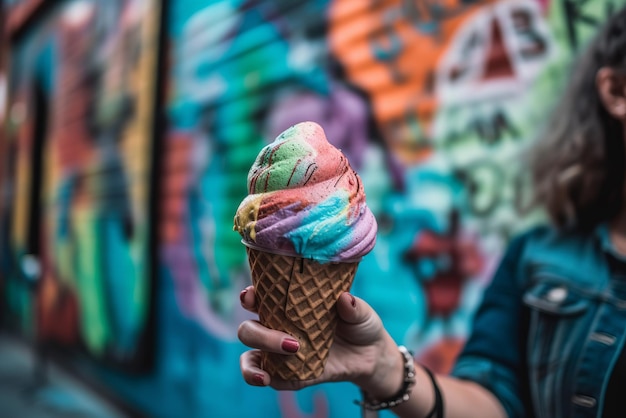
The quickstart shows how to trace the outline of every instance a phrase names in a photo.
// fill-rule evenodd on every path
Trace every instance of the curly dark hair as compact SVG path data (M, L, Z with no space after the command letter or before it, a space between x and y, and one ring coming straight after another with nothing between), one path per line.
M591 228L614 217L620 210L624 201L625 155L625 132L623 124L608 113L602 102L596 86L596 75L599 69L607 67L626 73L626 7L612 15L590 43L572 68L573 72L565 91L543 132L534 145L530 157L531 177L533 185L534 202L544 207L549 217L557 227Z

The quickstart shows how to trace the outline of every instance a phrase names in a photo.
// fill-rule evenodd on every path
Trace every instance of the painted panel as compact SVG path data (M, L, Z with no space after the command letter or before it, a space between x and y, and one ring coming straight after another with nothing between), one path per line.
M181 357L178 362L190 361L199 386L197 410L211 411L212 416L341 417L359 414L351 400L360 396L351 385L326 385L295 393L280 393L248 387L236 380L238 365L222 361L244 350L236 341L236 327L247 314L239 309L237 294L249 281L245 255L237 234L231 230L233 214L244 195L247 171L260 148L288 126L307 119L321 123L332 143L343 150L363 179L369 202L380 224L377 248L362 261L352 290L375 306L395 340L412 348L420 361L441 372L447 372L468 334L470 320L503 249L512 235L543 218L542 213L525 211L529 193L519 156L534 138L563 87L573 58L609 13L624 3L619 1L497 0L402 1L398 0L248 1L186 1L172 2L168 21L171 70L167 108L171 128L165 141L162 262L174 292L173 303L182 315L202 330L194 343L194 357ZM229 399L234 389L238 399L223 406L216 399ZM209 343L224 350L205 350Z
M447 372L469 332L470 320L509 237L542 218L542 213L524 212L528 192L519 156L533 139L561 91L573 59L606 16L626 2L619 0L414 0L312 0L172 0L167 3L167 39L166 128L162 133L162 164L156 172L160 196L158 284L146 280L150 266L146 257L149 226L147 200L154 74L156 2L147 0L89 1L66 1L16 47L10 92L11 108L5 147L11 166L3 191L12 205L1 214L10 257L3 252L3 272L10 271L6 288L10 318L34 334L34 314L42 312L40 335L73 345L83 345L99 359L112 359L114 364L132 364L152 348L139 343L149 321L157 324L155 369L150 374L133 378L104 366L93 373L149 417L288 418L357 416L358 389L346 383L324 385L297 392L278 392L246 386L239 373L238 355L245 349L236 339L237 325L251 315L239 308L238 293L250 281L245 252L231 226L235 209L245 195L247 171L260 148L287 127L305 119L323 125L331 142L343 150L364 181L369 203L379 222L378 244L360 265L353 291L375 306L395 340L412 348L420 361L441 372ZM34 130L32 88L37 82L50 104L44 156L42 255L44 270L38 302L33 301L27 280L16 272L28 241L27 199ZM157 285L154 311L145 298Z
M99 360L131 369L144 367L151 351L149 329L152 284L149 248L151 210L148 206L151 175L159 3L148 0L109 1L75 0L60 3L11 45L9 116L6 140L13 152L14 163L12 205L4 216L10 219L8 236L11 265L7 281L9 319L33 339L85 350ZM35 255L41 267L35 277L28 277L29 254ZM39 162L33 150L42 150Z

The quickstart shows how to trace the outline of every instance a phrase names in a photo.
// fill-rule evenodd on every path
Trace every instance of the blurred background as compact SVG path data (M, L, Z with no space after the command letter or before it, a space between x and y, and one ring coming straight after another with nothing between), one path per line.
M574 58L603 21L626 0L229 0L4 0L0 68L0 417L327 418L358 416L358 389L347 383L323 385L295 393L248 387L240 376L238 358L244 348L236 338L237 325L250 315L239 307L238 293L250 280L245 252L232 226L233 214L246 192L246 174L260 148L289 126L308 119L322 124L331 143L342 149L365 183L368 202L379 222L378 243L359 268L352 291L372 304L397 342L412 348L418 360L446 374L466 338L473 313L507 241L514 234L543 219L543 214L526 210L529 195L520 156L537 134L565 83Z

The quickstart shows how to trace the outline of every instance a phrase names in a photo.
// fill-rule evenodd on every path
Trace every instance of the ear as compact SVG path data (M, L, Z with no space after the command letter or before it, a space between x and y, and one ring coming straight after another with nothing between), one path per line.
M612 68L608 67L601 67L596 74L596 86L601 100L607 112L615 118L626 123L626 76Z

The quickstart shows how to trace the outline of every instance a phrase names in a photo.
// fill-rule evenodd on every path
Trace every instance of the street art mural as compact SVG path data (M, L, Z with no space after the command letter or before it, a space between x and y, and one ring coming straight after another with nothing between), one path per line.
M25 80L12 81L12 101L25 105L11 108L12 117L31 117L27 76L40 60L54 64L42 76L42 91L65 106L49 105L49 139L44 150L47 208L42 222L46 235L45 258L55 272L39 293L40 307L48 306L77 324L64 338L84 341L93 353L114 353L117 360L136 352L138 334L149 318L156 324L156 362L149 374L132 378L103 368L97 376L149 417L332 418L358 415L358 390L346 382L293 392L247 387L239 373L239 355L245 348L236 340L237 325L250 315L239 307L238 293L251 282L244 249L232 227L234 212L246 192L246 174L259 150L284 129L306 119L322 124L332 144L343 150L364 181L369 205L380 224L377 245L361 262L352 290L375 308L396 341L412 349L417 359L439 372L448 373L468 334L471 318L504 248L512 235L543 219L542 213L528 210L528 191L522 156L535 137L566 82L573 59L609 14L626 4L624 0L369 0L365 1L337 0L165 0L164 79L163 128L158 135L159 148L151 147L145 126L151 115L144 102L156 98L146 91L153 75L143 71L152 33L149 22L158 1L97 2L101 30L93 30L95 21L61 31L58 18L50 18L49 28L19 45ZM158 186L157 255L153 266L143 263L148 234L145 175L154 149L160 161L153 178ZM12 184L18 191L28 186L26 140L13 139L5 149L14 154ZM72 63L96 56L117 64L89 75L90 83L69 83L79 77ZM12 209L10 247L16 252L26 240L20 206L29 203L16 201ZM27 311L29 292L7 288L15 311ZM143 280L151 266L157 270L154 311L145 303L151 282ZM35 123L16 123L11 138L31 138ZM93 199L88 190L115 191L115 199ZM74 42L65 61L55 60L65 40ZM63 298L67 301L52 306L44 301Z
M159 10L156 3L142 0L103 2L76 0L55 8L34 31L15 41L11 57L9 110L7 137L10 153L7 157L14 180L13 196L7 196L7 212L3 214L10 229L6 252L12 261L7 280L8 314L24 333L35 341L53 342L84 349L98 360L132 369L149 357L148 337L151 284L148 245L150 234L148 198L150 189L156 34L156 21L150 16Z
M509 238L543 217L541 213L528 210L528 190L521 156L534 138L567 78L569 64L597 27L621 3L548 0L364 1L332 0L311 2L271 1L176 2L171 4L169 96L166 105L171 127L168 133L165 176L174 179L164 195L167 233L162 244L164 270L169 273L180 312L214 338L236 346L236 326L246 314L238 310L237 293L249 282L244 249L231 229L233 213L244 194L247 171L258 150L288 126L307 119L323 125L331 142L343 150L364 180L369 204L376 213L380 228L376 249L362 261L352 290L375 306L395 339L413 349L418 359L443 373L449 370L468 333L471 316ZM359 396L353 387L322 386L297 393L274 393L241 385L245 404L261 405L267 415L287 417L333 417L357 415L358 411L348 400ZM198 372L216 375L211 386L218 389L222 377L238 372L238 366L213 365L217 369ZM235 415L243 417L261 416L244 406ZM199 395L200 401L219 415L223 411Z

